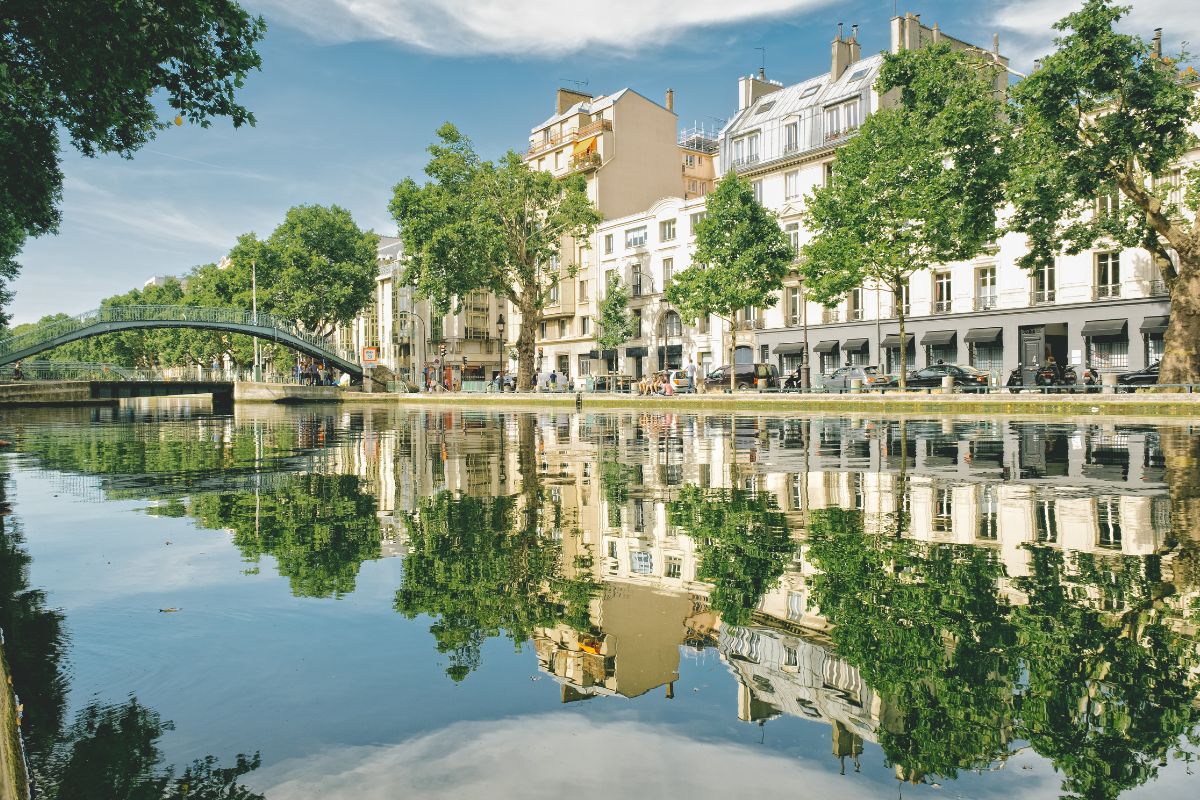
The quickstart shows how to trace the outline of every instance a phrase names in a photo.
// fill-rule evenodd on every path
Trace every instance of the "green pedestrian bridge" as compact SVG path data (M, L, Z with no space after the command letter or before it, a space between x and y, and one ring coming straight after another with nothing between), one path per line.
M23 333L0 340L0 366L12 364L37 354L77 340L127 330L173 328L186 328L223 331L248 335L281 344L358 378L362 377L363 369L353 352L340 347L329 338L304 331L292 322L265 313L226 308L213 308L182 306L114 306L102 308L68 319L45 323Z

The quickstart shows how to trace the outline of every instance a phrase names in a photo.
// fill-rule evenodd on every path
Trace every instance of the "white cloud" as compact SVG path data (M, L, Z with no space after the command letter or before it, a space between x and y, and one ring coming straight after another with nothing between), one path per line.
M834 758L824 765L805 757L798 758L740 744L695 740L667 727L632 721L605 721L575 713L559 713L483 722L465 722L394 745L349 747L282 762L249 777L250 782L272 800L390 800L402 797L419 797L423 800L499 798L596 800L683 797L693 800L780 795L780 787L803 787L798 796L854 800L895 794L894 782L876 783L864 774L839 776Z
M362 40L385 40L438 53L462 55L482 54L558 56L594 47L623 52L673 39L690 29L792 13L831 4L830 0L612 0L580 5L548 3L543 0L256 0L252 4L269 18L296 27L319 41L335 43Z
M1082 6L1082 0L1007 0L987 20L987 25L1001 33L1001 51L1010 57L1018 68L1031 66L1034 60L1051 52L1056 31L1052 28L1054 23ZM1168 54L1178 52L1182 41L1191 42L1193 46L1200 45L1200 13L1195 6L1175 0L1121 0L1120 5L1131 6L1131 11L1120 21L1121 30L1151 39L1155 27L1163 27L1164 49Z

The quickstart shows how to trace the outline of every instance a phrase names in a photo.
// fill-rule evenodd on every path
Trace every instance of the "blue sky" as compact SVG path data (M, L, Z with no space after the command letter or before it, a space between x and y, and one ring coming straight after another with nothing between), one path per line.
M584 4L533 0L242 0L268 20L262 71L251 75L240 99L257 114L257 127L238 130L219 120L210 128L171 128L129 160L112 157L85 159L65 150L64 218L59 235L31 241L20 258L24 271L15 284L14 323L26 322L57 311L78 313L95 307L101 298L139 286L151 275L185 273L194 265L216 261L242 232L269 234L292 204L338 204L351 210L360 226L395 233L386 208L394 184L406 176L420 176L435 127L449 119L470 135L485 158L525 144L530 128L552 113L554 92L564 79L586 80L589 93L604 94L628 86L657 101L672 87L681 125L711 124L735 111L737 77L757 70L765 46L767 76L789 84L828 70L829 44L838 23L859 24L864 54L886 49L893 0L596 0ZM1075 0L996 0L988 3L939 0L895 5L962 38L987 46L994 31L1019 70L1049 48L1051 23L1076 5ZM1172 51L1182 39L1200 43L1200 12L1177 0L1133 0L1129 26L1146 37L1158 25Z

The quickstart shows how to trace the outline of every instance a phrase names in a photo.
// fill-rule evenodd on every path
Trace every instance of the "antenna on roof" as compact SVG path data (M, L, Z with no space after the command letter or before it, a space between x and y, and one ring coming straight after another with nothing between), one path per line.
M753 48L761 52L760 71L760 77L765 77L765 59L766 47L764 46Z
M564 83L574 84L577 91L580 91L590 83L586 80L580 80L565 78L560 78L559 80Z

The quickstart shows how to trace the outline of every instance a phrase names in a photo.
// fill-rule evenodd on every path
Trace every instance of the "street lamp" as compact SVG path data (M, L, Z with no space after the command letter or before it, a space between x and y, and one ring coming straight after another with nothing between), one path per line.
M807 297L803 277L799 283L802 330L802 341L803 349L801 365L801 390L807 390L811 388L808 333L807 316Z
M505 351L505 340L504 336L505 328L505 321L503 313L498 313L496 321L496 326L498 334L499 344L499 357L500 361L499 380L498 388L500 392L504 392L504 377L506 356Z
M464 354L461 360L462 364L460 374L459 388L461 392L465 385L468 362L468 357Z
M396 313L396 320L407 318L416 322L421 325L422 362L424 362L425 340L425 328L424 323L420 316L408 310L402 310ZM410 371L410 378L415 384L415 359L414 344L410 335L409 357ZM424 390L426 387L422 385L420 390Z

